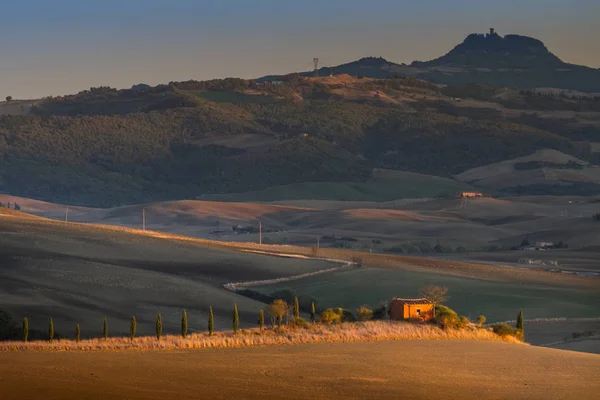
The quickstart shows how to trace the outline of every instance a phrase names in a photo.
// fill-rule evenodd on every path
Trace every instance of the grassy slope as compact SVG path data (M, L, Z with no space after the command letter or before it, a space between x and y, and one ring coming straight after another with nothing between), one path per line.
M254 288L267 294L277 290L289 290L300 296L312 296L321 308L340 306L353 310L363 304L367 304L376 307L383 301L396 297L418 297L420 288L427 285L441 285L449 288L449 299L447 304L458 312L473 319L482 313L491 321L501 321L513 319L521 308L528 318L549 317L600 317L600 293L597 289L581 290L583 289L553 287L519 282L504 282L410 271L394 270L363 269L338 272L311 278Z
M0 353L0 379L6 400L38 397L41 393L54 398L69 399L84 398L88 399L125 398L132 400L173 398L184 399L210 398L215 399L243 398L248 399L335 399L396 399L400 398L423 399L439 398L452 399L481 399L484 392L486 399L591 399L599 392L600 384L595 374L600 367L600 356L497 343L458 341L402 341L359 344L327 344L186 352L136 352Z
M54 317L57 332L70 336L76 322L81 323L83 335L101 333L102 318L106 315L111 319L111 334L127 333L130 316L137 315L140 333L153 331L153 322L157 312L161 311L166 325L178 327L182 307L190 312L190 330L206 329L208 306L213 304L218 329L229 328L231 323L231 309L234 302L238 302L242 324L254 324L256 315L262 304L234 294L221 288L224 283L241 280L268 279L329 268L331 264L326 262L285 259L235 252L217 248L208 248L200 242L186 242L143 236L122 230L49 221L1 209L0 227L0 303L18 320L24 316L31 317L32 328L46 330L48 316Z
M443 195L453 195L461 191L473 190L472 186L462 182L434 176L407 172L376 170L373 177L364 183L348 182L310 182L270 187L264 190L240 193L206 195L201 198L219 201L275 201L304 199L354 201L388 201L405 198L428 198Z

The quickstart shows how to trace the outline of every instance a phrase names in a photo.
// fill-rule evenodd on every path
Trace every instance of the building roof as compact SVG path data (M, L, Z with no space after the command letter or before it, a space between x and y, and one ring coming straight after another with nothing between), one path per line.
M430 304L432 303L428 300L424 298L415 298L409 299L397 298L393 298L392 301L399 302L403 304L411 305L422 304Z

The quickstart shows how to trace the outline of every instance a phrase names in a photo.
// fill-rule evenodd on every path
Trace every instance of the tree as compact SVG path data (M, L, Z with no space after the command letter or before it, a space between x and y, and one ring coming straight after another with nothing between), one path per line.
M186 338L188 329L188 324L187 313L185 309L184 309L182 313L181 330L181 334L182 338Z
M162 335L162 320L161 313L158 313L156 320L156 337L159 342Z
M298 321L300 317L299 310L299 303L297 295L294 299L293 316L295 321Z
M108 323L106 315L104 318L103 327L103 336L105 340L108 338Z
M522 309L521 309L518 315L516 325L516 329L522 332L524 329L524 317Z
M289 306L284 300L278 299L273 301L270 305L267 306L267 313L271 316L273 327L277 321L277 323L280 327L284 316L288 314Z
M480 327L481 327L485 324L486 320L486 317L482 315L479 315L477 319L477 322Z
M209 309L209 313L208 328L209 336L212 336L214 331L214 318L212 306L211 305Z
M373 317L373 310L369 307L365 305L360 306L356 311L358 319L362 321L367 321L372 319Z
M236 333L237 333L239 324L239 315L238 311L237 304L234 304L233 313L233 332Z
M75 333L75 340L77 343L80 342L81 338L80 324L76 324Z
M261 331L263 330L264 326L264 312L262 309L259 311L258 320L258 324Z
M431 285L425 287L420 290L420 295L424 298L428 300L433 306L433 316L435 319L435 310L436 306L443 303L448 300L447 294L448 290L447 288Z
M49 323L49 329L48 333L49 337L49 341L52 341L54 338L54 327L53 320L54 319L50 318Z
M6 102L11 102L13 100L12 96L7 96L6 98Z
M316 315L315 304L316 303L312 302L311 307L311 322L314 324L316 320Z
M29 329L28 318L26 317L25 316L23 320L22 331L22 338L24 342L27 342L28 338L28 333Z
M135 337L136 333L136 329L137 325L136 318L135 316L132 316L130 323L130 340L133 341Z

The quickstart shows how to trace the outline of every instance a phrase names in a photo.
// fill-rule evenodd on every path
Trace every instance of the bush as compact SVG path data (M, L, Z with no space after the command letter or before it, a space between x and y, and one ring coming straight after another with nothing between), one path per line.
M321 313L320 318L320 322L323 323L330 325L334 323L338 323L341 322L341 316L336 313L333 309L326 309Z
M477 319L477 322L480 327L484 325L486 321L486 317L482 315L479 315Z
M502 324L496 324L492 326L492 329L494 333L500 336L504 336L515 335L518 333L518 330L509 325L505 323L500 323Z
M366 305L362 305L357 309L356 314L359 320L362 321L367 321L372 319L374 314L372 309Z
M382 304L381 306L373 310L373 319L380 320L386 319L388 318L387 311L386 313L387 309L386 304Z
M354 322L356 319L353 314L349 311L341 308L331 308L324 310L321 314L320 321L328 324L346 322Z

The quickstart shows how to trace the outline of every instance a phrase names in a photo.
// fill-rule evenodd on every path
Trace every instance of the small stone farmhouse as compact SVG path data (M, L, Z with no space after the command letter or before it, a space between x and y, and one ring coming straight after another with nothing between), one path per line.
M411 320L426 321L433 318L433 304L424 298L410 299L393 298L390 305L389 314L391 320Z

